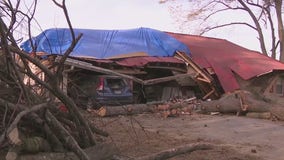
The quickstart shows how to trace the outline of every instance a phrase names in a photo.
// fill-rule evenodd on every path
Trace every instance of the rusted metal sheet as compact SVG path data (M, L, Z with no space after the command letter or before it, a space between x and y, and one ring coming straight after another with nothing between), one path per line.
M216 74L225 92L230 92L240 88L240 86L235 77L234 73L238 74L242 79L247 80L265 74L269 73L273 71L278 70L284 71L284 64L278 61L264 55L259 52L246 49L233 43L226 40L206 37L175 33L167 33L185 44L190 48L191 52L192 60L196 63L203 68L212 68Z

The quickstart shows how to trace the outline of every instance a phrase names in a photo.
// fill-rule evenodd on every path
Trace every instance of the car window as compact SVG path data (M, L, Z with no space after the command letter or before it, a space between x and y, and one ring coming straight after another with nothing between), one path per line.
M126 83L123 79L119 78L107 78L106 80L107 84L106 82L107 87L114 89L119 89L125 87Z

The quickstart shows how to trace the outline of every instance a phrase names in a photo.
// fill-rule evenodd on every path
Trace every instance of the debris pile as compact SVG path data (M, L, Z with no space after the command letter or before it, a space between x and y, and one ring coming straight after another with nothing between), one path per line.
M142 104L135 104L115 106L103 106L98 109L87 109L87 111L91 113L95 116L106 117L110 116L129 115L148 113L158 114L162 118L172 117L176 117L182 115L190 115L193 113L198 113L215 115L222 114L234 114L238 116L245 116L253 118L269 119L274 120L284 120L284 109L281 104L277 103L270 103L267 99L263 99L247 91L240 90L232 93L227 94L223 95L220 99L214 100L209 99L205 101L198 99L194 97L187 99L172 99L166 102L153 102Z

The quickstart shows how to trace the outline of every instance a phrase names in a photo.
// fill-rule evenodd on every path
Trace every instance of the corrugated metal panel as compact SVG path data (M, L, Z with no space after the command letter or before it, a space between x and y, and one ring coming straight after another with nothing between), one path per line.
M170 35L179 40L185 44L190 48L193 61L199 65L204 68L212 67L214 70L225 92L229 92L239 88L240 87L233 73L234 72L236 73L245 80L251 79L251 78L268 73L274 70L280 70L284 71L284 64L280 62L255 51L252 51L237 45L226 40L220 39L197 36L183 34L171 33L167 33Z

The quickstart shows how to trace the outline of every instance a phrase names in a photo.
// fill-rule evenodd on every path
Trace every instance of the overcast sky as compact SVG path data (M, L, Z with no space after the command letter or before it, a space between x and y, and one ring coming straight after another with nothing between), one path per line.
M158 4L159 0L124 0L120 1L116 0L67 0L66 2L71 20L74 28L99 29L128 29L140 27L147 27L157 29L162 31L177 32L181 32L181 31L170 13L167 5ZM68 27L62 11L55 6L51 0L39 0L39 2L36 14L36 18L41 27L41 30L37 25L33 26L33 36L38 34L43 30L50 28ZM249 49L259 50L258 42L256 38L256 34L249 30L235 26L234 28L220 29L205 35L207 36L226 39ZM224 16L224 19L230 19L232 15Z

